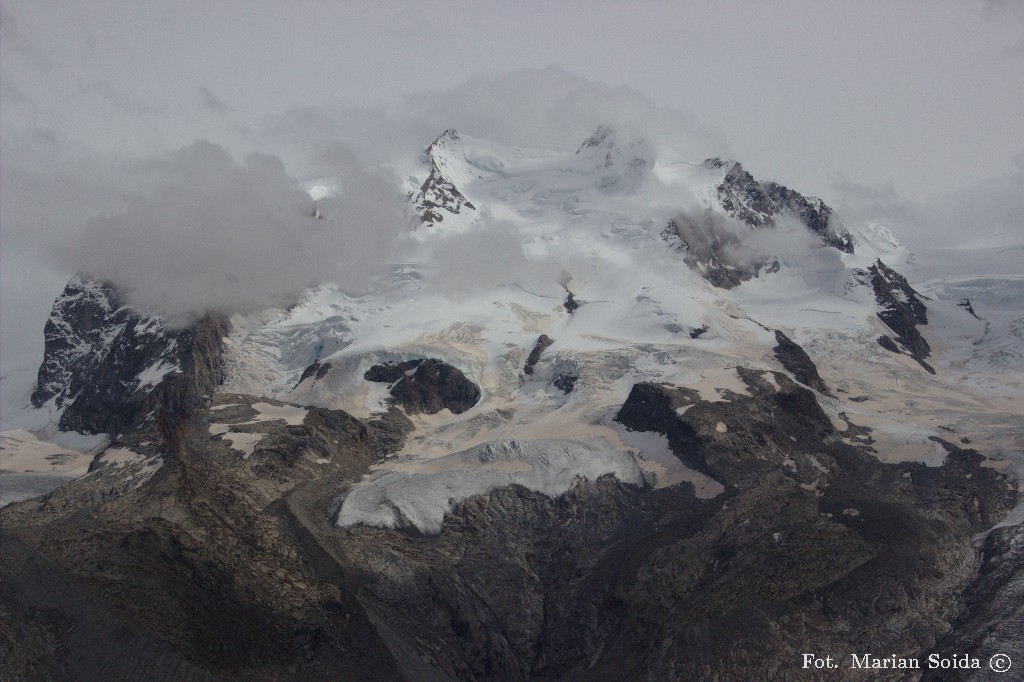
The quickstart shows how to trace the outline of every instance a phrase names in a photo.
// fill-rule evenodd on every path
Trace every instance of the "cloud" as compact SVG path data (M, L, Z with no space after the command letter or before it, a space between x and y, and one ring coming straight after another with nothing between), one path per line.
M425 291L457 299L502 286L518 287L535 293L557 297L562 295L563 272L574 270L573 263L578 262L583 266L583 259L571 253L552 254L546 253L528 253L524 247L525 238L513 224L485 216L469 231L446 232L439 230L426 235L410 235L403 242L403 251L414 254L416 260L423 263Z
M834 187L839 197L837 207L844 218L857 222L875 222L894 228L898 237L914 250L942 247L954 248L972 246L1024 243L1024 154L1018 153L1012 159L1016 167L1012 172L1002 174L918 201L911 200L899 194L891 183L871 186L842 179L836 181Z
M219 97L208 88L201 86L198 88L200 99L200 103L201 107L215 113L222 114L230 113L232 109L224 100Z
M611 86L581 78L557 67L526 69L495 76L474 76L461 86L446 91L421 93L407 98L396 113L396 119L406 123L441 130L450 126L471 135L508 144L572 151L600 125L611 125L624 130L647 129L651 132L669 135L684 154L694 147L715 147L709 151L723 153L724 141L721 135L692 116L658 107L649 98L627 86Z
M456 128L460 133L516 147L535 147L572 152L601 125L610 125L628 135L646 138L671 147L684 156L699 160L712 156L731 156L731 149L722 133L693 115L657 106L640 92L624 86L611 86L579 77L555 66L542 69L523 69L495 76L476 75L455 88L422 92L405 98L391 107L297 107L279 116L265 117L258 126L261 133L291 159L307 155L326 140L342 140L370 163L387 163L425 146L447 128Z
M833 190L838 198L835 208L839 210L843 218L855 222L873 222L891 225L897 224L913 228L917 228L922 217L923 205L901 195L896 189L892 181L872 185L856 182L839 175L833 181Z
M47 266L111 279L124 288L134 303L182 322L206 309L236 311L290 302L309 284L334 280L353 293L369 288L408 229L398 183L386 168L398 159L401 170L441 131L454 125L468 134L516 146L546 146L574 151L599 123L610 123L633 133L674 136L687 144L706 137L717 151L720 137L686 116L661 109L628 88L605 86L551 67L472 79L463 86L416 95L391 108L306 107L259 121L245 146L262 153L237 158L219 145L201 141L174 152L127 161L111 153L77 146L71 138L41 130L5 129L2 176L5 257L44 260ZM491 223L480 235L459 240L438 240L436 287L451 293L479 278L498 283L527 283L533 274L556 286L565 264L524 254L516 234ZM102 81L89 90L129 114L144 115L158 112ZM311 202L298 180L330 177L341 191L318 202L323 221L312 219ZM199 88L200 104L218 109L228 106L211 89ZM502 263L486 264L494 244L509 242ZM474 248L481 256L479 272L465 265Z
M61 262L69 268L115 282L136 306L160 313L174 323L185 323L205 310L236 312L292 303L305 288L327 279L353 287L362 286L386 259L387 245L403 223L390 182L361 170L351 157L335 154L329 159L342 181L342 194L322 207L325 220L312 217L312 201L275 156L253 154L238 163L226 149L205 141L198 141L168 157L146 159L133 165L137 176L147 188L125 198L123 211L91 220L82 234L61 250Z
M42 55L22 29L19 23L7 7L0 6L0 44L24 58L33 66L40 69L49 69L53 67L53 63Z
M1018 33L1024 33L1024 3L1019 0L984 0L986 16L991 20L1005 26L1017 25ZM1024 59L1024 36L1020 36L1013 42L1000 50L999 55L1007 59Z
M108 83L100 82L89 87L86 91L97 95L126 113L146 115L163 113L163 110L158 107L148 104L128 94Z

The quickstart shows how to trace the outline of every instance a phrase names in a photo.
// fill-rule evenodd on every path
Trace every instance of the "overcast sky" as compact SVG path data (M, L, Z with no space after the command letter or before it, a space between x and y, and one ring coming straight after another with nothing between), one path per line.
M458 124L477 136L496 129L546 142L591 126L588 115L626 116L681 128L687 153L736 157L757 177L772 178L866 219L887 219L911 246L964 235L1010 244L1022 242L1024 206L1024 2L1009 0L627 2L293 2L217 1L138 2L3 0L0 21L0 227L3 231L0 313L0 364L4 373L39 361L42 329L50 303L75 265L73 253L98 216L137 216L166 205L140 198L155 175L186 192L182 172L197 154L226 166L239 187L258 187L290 197L288 184L325 169L359 172L348 152L329 152L336 141L346 142L365 163L380 162L402 145L420 149L445 127ZM533 126L529 108L555 107L560 88L577 92L559 127ZM153 169L153 159L178 159L183 165ZM225 149L202 156L197 138ZM265 161L242 161L256 151Z

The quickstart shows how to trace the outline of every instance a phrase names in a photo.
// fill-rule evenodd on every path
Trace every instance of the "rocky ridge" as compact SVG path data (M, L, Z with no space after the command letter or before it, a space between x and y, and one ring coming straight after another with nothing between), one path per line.
M908 354L930 373L935 374L934 370L925 360L931 353L930 346L917 327L928 324L927 309L919 293L912 288L904 276L900 274L879 259L865 271L859 270L853 273L854 279L863 284L870 284L873 290L878 308L877 316L896 334L896 342L886 336L879 337L878 343L891 352Z
M754 228L772 227L779 216L788 214L796 218L821 239L822 243L848 253L853 253L854 245L851 236L845 228L831 224L835 211L819 198L805 196L773 181L759 182L737 162L730 162L719 159L708 159L705 164L715 167L729 167L722 182L717 189L718 197L725 212Z

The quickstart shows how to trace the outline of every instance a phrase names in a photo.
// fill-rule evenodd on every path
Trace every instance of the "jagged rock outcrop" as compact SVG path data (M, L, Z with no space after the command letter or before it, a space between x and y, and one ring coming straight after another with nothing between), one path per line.
M563 305L563 306L567 313L572 314L583 304L576 299L574 293L571 291L567 290L567 295Z
M732 163L717 189L718 197L722 206L728 214L754 228L772 227L779 216L789 214L796 218L821 239L822 243L848 253L854 253L853 241L845 228L830 225L834 210L820 199L813 197L807 197L775 182L759 182L738 163L723 161L719 159L708 159L705 163L713 167L724 167Z
M523 369L524 374L532 375L535 367L539 361L543 351L555 342L545 334L541 334L538 338L525 363Z
M460 370L438 359L420 359L396 363L385 363L371 367L364 375L365 380L392 384L389 389L393 402L403 407L410 414L434 414L446 408L455 414L461 414L475 405L479 400L481 395L479 387L467 378Z
M706 167L727 170L716 190L724 214L709 207L699 214L680 213L665 226L660 236L682 254L687 265L700 273L714 286L729 289L758 276L763 271L771 273L780 270L779 254L766 253L763 245L753 245L745 238L750 230L774 228L781 217L790 216L799 222L824 245L853 254L853 240L845 228L835 223L832 209L819 199L802 195L774 182L759 183L737 163L716 159L705 160Z
M790 339L781 330L775 330L775 336L778 344L773 350L775 356L786 370L792 373L796 379L805 385L828 395L832 394L818 373L817 368L804 349Z
M980 321L983 321L983 319L979 317L974 309L972 304L969 298L964 297L959 301L957 305L965 309L971 316Z
M868 280L874 292L878 309L877 315L895 334L900 346L930 373L935 374L934 370L924 359L931 354L930 346L918 329L918 325L928 325L927 309L920 296L909 284L904 277L879 259L875 264L869 267L867 272L861 271L854 273L854 277L864 284ZM885 348L893 352L894 343L880 338L879 343Z
M127 304L114 285L75 275L57 299L45 327L45 352L32 402L37 408L49 403L61 413L59 424L61 430L115 434L129 427L155 409L184 413L202 403L223 380L221 353L222 339L227 330L227 321L212 315L206 315L190 326L179 329L169 328L161 318L143 313Z
M552 382L554 386L565 394L571 393L574 389L576 384L579 379L579 375L563 372L555 376Z
M332 367L332 363L328 362L322 363L318 360L312 363L304 369L298 381L296 382L295 387L301 384L308 378L320 379L327 375Z
M452 160L448 157L454 153L460 139L458 133L453 129L447 129L424 150L430 163L430 172L418 190L412 197L413 206L422 224L430 226L443 222L448 217L474 212L476 208L464 195L456 185L451 176L451 168Z

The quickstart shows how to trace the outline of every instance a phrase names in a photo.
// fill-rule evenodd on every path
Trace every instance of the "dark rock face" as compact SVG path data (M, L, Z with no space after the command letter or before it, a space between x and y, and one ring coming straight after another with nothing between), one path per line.
M364 375L365 380L394 384L389 388L394 403L403 406L409 414L434 414L446 408L459 415L475 405L480 399L480 389L459 370L437 359L409 360L401 363L385 363L371 367Z
M971 303L970 299L965 297L960 300L957 305L963 308L973 317L979 320L983 320L976 313Z
M523 372L528 375L532 375L534 368L539 361L543 351L555 342L545 334L539 336L524 365Z
M455 130L449 129L444 132L427 147L426 153L431 163L431 169L427 178L422 184L419 190L412 198L415 208L420 217L421 223L431 225L443 222L446 213L450 215L458 215L468 211L474 211L475 207L462 193L445 172L443 157L447 147L457 144L460 138Z
M301 384L307 379L311 377L315 379L320 379L326 376L332 367L332 362L321 363L318 359L305 368L298 381L295 386L296 387Z
M681 457L686 464L695 468L703 468L703 462L692 458L687 453L694 452L697 439L696 434L688 424L675 418L677 409L691 406L700 401L699 393L691 389L647 382L641 382L633 386L627 399L614 419L633 431L655 431L667 436L674 452L685 453Z
M804 196L797 192L774 182L758 182L736 162L729 170L717 190L719 199L727 213L754 228L772 227L780 214L790 214L797 218L813 233L818 235L824 245L831 246L848 253L853 253L853 241L845 230L835 231L828 226L834 210L817 198ZM725 164L720 159L710 159L706 162L719 168Z
M372 366L364 375L364 379L368 381L391 384L395 383L404 378L410 373L414 372L422 363L423 359L415 359L402 362L388 362Z
M567 296L563 306L569 314L573 314L582 304L576 300L574 295L572 291L567 291Z
M877 339L877 343L883 348L893 353L901 354L901 350L894 340L887 335L880 335Z
M565 394L572 392L579 377L576 375L568 373L560 373L553 379L553 385Z
M878 316L896 335L896 339L905 350L910 355L929 372L934 374L934 369L923 360L931 353L930 346L917 328L918 325L927 325L927 309L920 296L899 273L879 260L867 270L879 309ZM889 346L880 342L888 350L892 350Z
M803 348L791 340L781 331L775 329L775 334L778 345L773 349L775 356L786 370L792 373L797 380L809 387L826 394L831 395L829 389L819 375L815 365Z
M59 424L60 429L92 433L117 433L129 427L152 410L163 410L184 413L203 402L223 380L221 353L222 339L227 330L227 321L210 315L183 329L168 329L160 318L147 316L127 305L113 285L75 276L56 300L45 328L45 352L32 402L38 408L50 401L63 411Z
M0 628L0 674L7 680L105 680L124 682L143 679L178 680L185 682L215 682L218 678L189 661L166 644L139 632L124 617L112 612L78 584L71 574L8 532L0 530Z
M684 260L688 266L699 272L713 285L720 288L731 289L746 281L758 276L763 268L778 269L777 261L760 258L749 258L745 255L739 235L727 227L725 218L709 209L700 216L681 215L669 222L662 232L662 236L677 252L685 254Z

